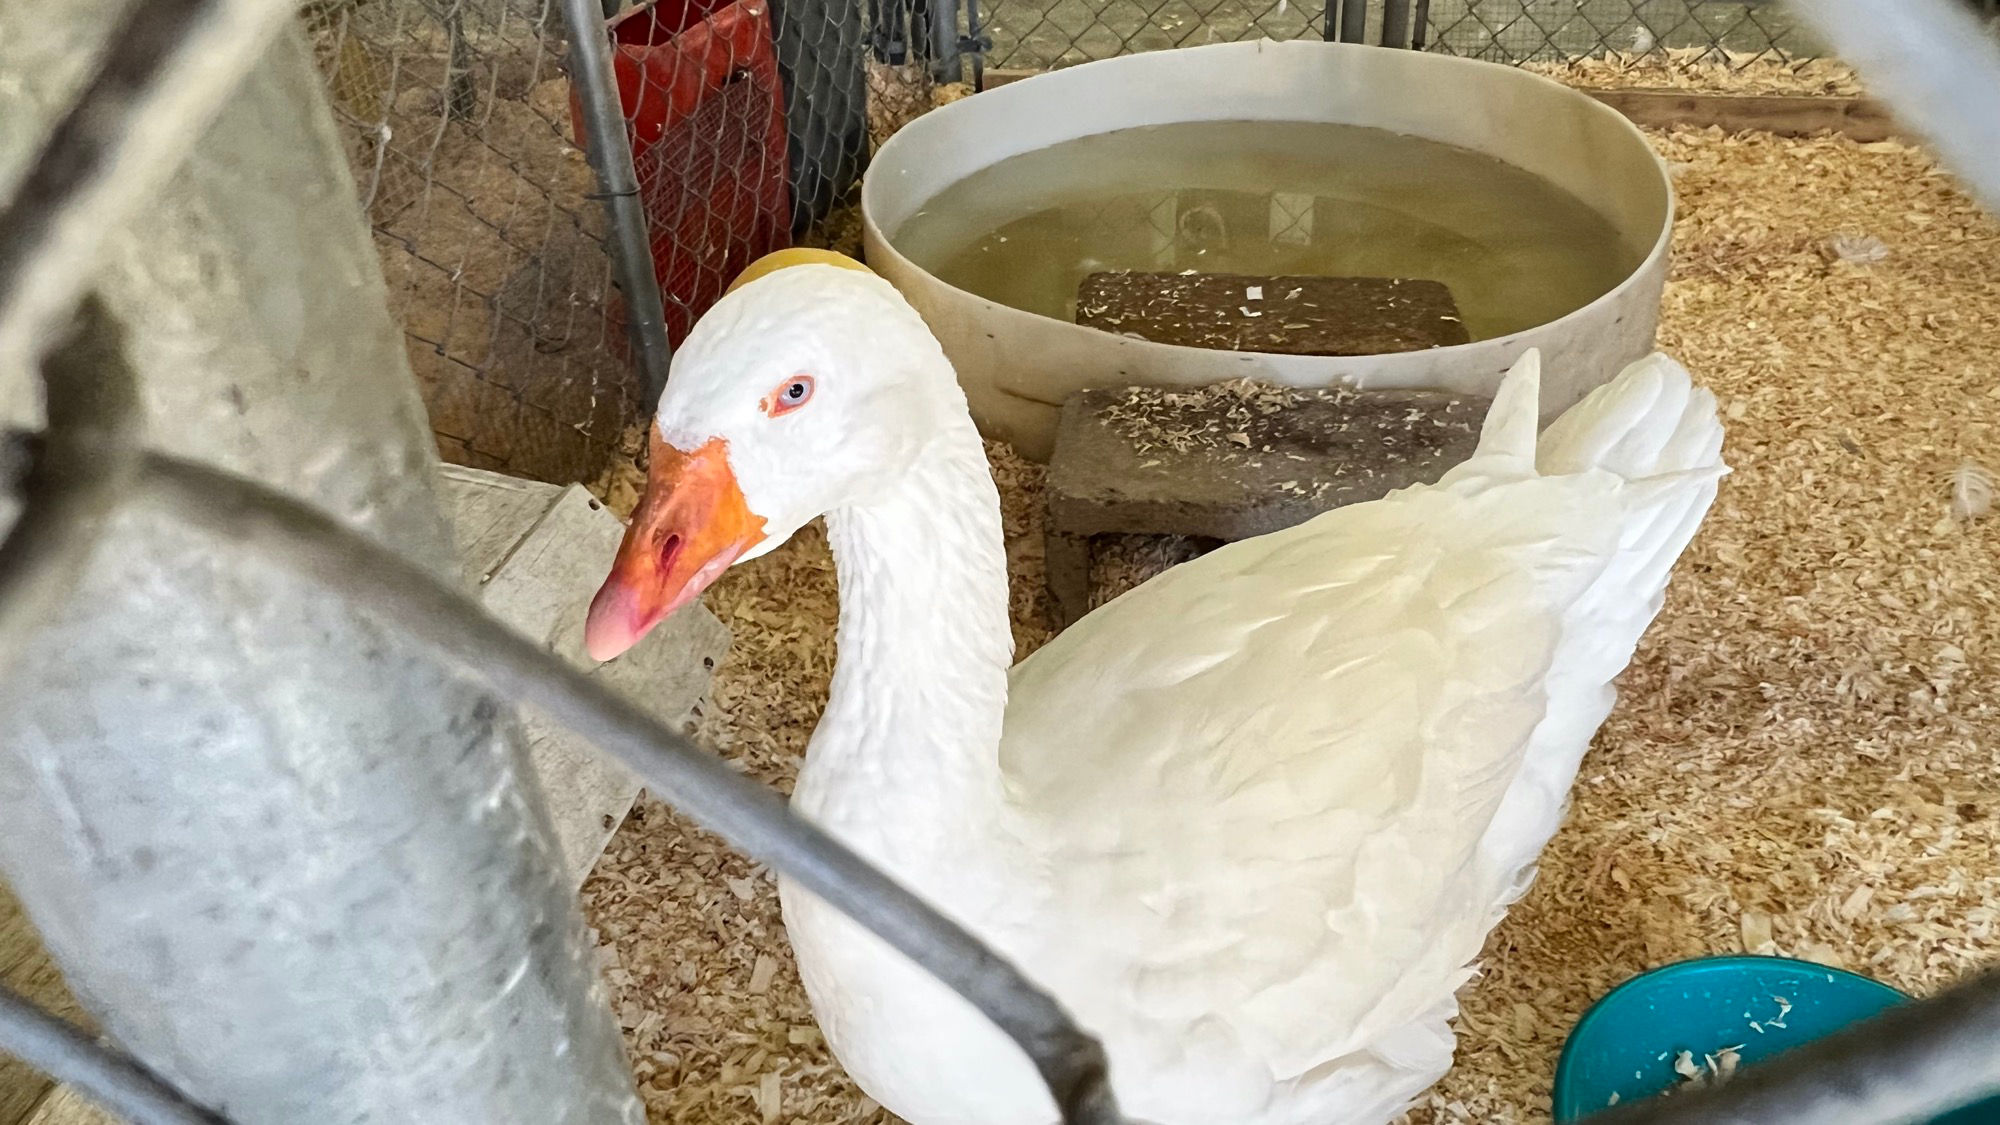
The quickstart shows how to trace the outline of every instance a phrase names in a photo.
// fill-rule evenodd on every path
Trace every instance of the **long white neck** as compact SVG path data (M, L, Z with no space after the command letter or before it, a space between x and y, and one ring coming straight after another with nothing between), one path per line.
M886 497L830 513L826 519L840 585L837 660L828 706L812 738L794 798L799 810L868 856L907 874L927 856L942 858L1003 808L1003 785L998 754L1012 653L1005 551L998 497L980 439L969 418L960 415L943 428Z

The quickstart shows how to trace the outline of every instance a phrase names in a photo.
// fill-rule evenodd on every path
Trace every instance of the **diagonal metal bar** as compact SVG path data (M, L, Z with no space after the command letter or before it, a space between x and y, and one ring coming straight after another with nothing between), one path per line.
M151 0L137 5L113 38L91 81L55 129L0 218L0 362L29 366L60 327L89 282L103 238L171 175L292 13L293 5L279 0Z
M468 598L400 555L355 534L313 508L233 474L153 453L128 489L128 503L154 507L302 577L473 672L499 694L542 712L625 762L657 793L758 860L793 878L962 994L1022 1048L1046 1080L1067 1125L1120 1125L1101 1044L1078 1028L1054 999L959 926L792 811L780 795L745 776L489 616Z
M55 1078L87 1093L95 1102L136 1125L227 1125L224 1120L194 1105L136 1062L102 1047L77 1028L45 1012L11 991L0 987L0 1050L15 1056Z
M73 573L119 493L126 504L155 506L272 564L302 575L477 674L498 692L542 711L626 762L652 789L750 854L799 881L961 993L1022 1047L1048 1083L1068 1125L1121 1125L1100 1044L1075 1026L1053 999L964 930L790 810L780 795L752 781L501 624L422 568L299 502L227 472L156 454L128 455L140 467L94 478L60 478L43 465L114 455L110 428L93 428L76 437L15 435L6 452L35 466L28 478L49 477L48 497L28 510L51 510L63 548L14 554L15 537L0 546L0 609L12 611L23 589L63 592L64 573ZM122 1096L118 1075L145 1072L123 1057L98 1049L95 1065L74 1072L82 1088L109 1101ZM12 1011L0 1007L0 1047L45 1067L48 1054ZM16 652L34 623L24 609L0 635ZM215 1121L157 1114L134 1121ZM179 1099L161 1086L157 1098ZM49 609L47 595L31 603Z
M13 484L24 506L0 547L0 684L7 682L12 665L30 650L32 636L71 594L125 486L138 466L139 412L133 376L123 358L123 333L95 297L87 299L70 335L42 364L49 422L40 455L17 460Z

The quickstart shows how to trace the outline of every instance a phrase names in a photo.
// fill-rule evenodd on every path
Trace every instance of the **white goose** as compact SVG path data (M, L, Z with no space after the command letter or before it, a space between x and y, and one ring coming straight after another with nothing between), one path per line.
M1449 1068L1456 989L1562 816L1573 774L1723 472L1713 398L1664 355L1636 363L1536 437L1538 357L1530 351L1504 380L1473 457L1434 486L1411 488L1186 562L1094 612L1012 670L1005 554L995 486L952 368L920 318L891 286L848 259L794 251L761 263L700 322L676 357L653 432L649 488L587 624L592 654L608 660L739 560L768 550L824 514L839 576L838 670L798 781L794 806L1021 964L1105 1042L1125 1112L1158 1125L1374 1125L1390 1118ZM957 997L806 892L783 886L784 915L814 1009L833 1050L866 1093L914 1125L1042 1125L1057 1113L1026 1057Z

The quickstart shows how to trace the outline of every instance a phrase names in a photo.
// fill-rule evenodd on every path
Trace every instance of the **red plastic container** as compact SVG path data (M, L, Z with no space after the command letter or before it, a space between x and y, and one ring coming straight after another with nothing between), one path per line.
M790 209L785 120L768 0L662 0L624 13L610 25L613 64L649 228L653 266L665 299L664 314L670 341L677 346L698 318L752 260L789 244ZM579 97L571 90L572 127L580 146L586 144ZM613 346L625 347L623 309L613 302Z

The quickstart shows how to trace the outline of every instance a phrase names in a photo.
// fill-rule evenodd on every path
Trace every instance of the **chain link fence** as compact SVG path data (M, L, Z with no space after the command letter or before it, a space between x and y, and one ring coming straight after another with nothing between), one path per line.
M1657 54L1681 61L1741 66L1760 61L1786 62L1814 58L1821 52L1797 24L1788 8L1777 0L1498 0L1458 0L1430 5L1426 37L1432 50L1508 63L1564 61L1578 57L1615 52L1637 55Z
M321 0L303 12L382 258L392 312L407 333L410 354L445 458L467 465L559 479L584 477L609 455L640 396L604 311L612 288L591 172L572 140L559 18L552 5L532 0Z
M1815 57L1819 52L1779 0L1429 0L1375 0L1343 5L1287 0L995 0L984 29L994 41L988 63L1002 69L1048 69L1138 51L1265 37L1283 39L1327 35L1329 6L1337 8L1331 27L1341 30L1340 6L1348 11L1346 38L1376 42L1404 42L1430 50L1508 63L1553 62L1614 52L1659 56L1679 64L1706 62L1740 66L1760 60L1794 61Z

